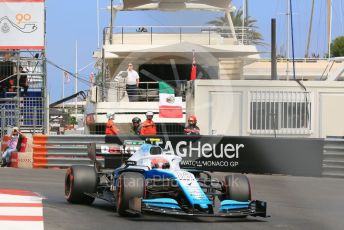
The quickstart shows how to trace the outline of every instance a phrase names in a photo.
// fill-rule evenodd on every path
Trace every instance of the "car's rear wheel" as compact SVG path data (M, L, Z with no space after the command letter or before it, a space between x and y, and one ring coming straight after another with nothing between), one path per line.
M231 174L226 176L223 182L223 195L222 199L229 200L243 201L247 201L251 200L251 191L250 184L248 179L245 175L241 174Z
M97 176L94 167L90 166L76 165L67 169L65 180L65 196L66 200L70 203L81 204L92 204L95 198L87 195L84 193L93 193L96 191L97 181Z
M130 210L130 202L134 202L133 199L136 198L143 198L144 194L144 186L145 182L144 177L142 174L134 172L125 172L121 174L117 180L117 208L116 208L119 215L124 216L137 216L141 213L137 211L138 210L134 211Z

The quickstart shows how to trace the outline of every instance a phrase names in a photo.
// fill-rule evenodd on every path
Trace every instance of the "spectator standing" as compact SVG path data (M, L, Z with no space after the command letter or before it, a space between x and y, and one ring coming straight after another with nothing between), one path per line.
M114 118L115 114L113 113L114 114L109 114L107 115L108 119L106 126L105 134L108 135L117 135L119 134L119 130L115 124L114 122Z
M23 92L22 96L27 96L28 86L28 82L26 73L28 72L24 70L22 66L20 66L19 69L19 71L21 75L20 74L19 86L23 88Z
M22 139L25 138L25 135L21 133L17 127L15 127L12 129L11 138L8 143L6 148L2 155L2 162L1 167L5 167L10 166L11 161L10 163L11 156L14 151L19 151L21 144Z
M185 128L184 130L184 134L189 135L200 135L200 130L198 126L195 124L197 124L197 120L196 116L192 115L188 118L188 124Z
M138 117L134 117L132 120L132 126L130 132L130 134L135 135L140 135L141 125L141 119Z
M148 111L146 114L146 119L142 124L140 132L141 135L150 135L154 136L158 133L157 132L156 126L153 120L154 113L152 111Z
M130 103L132 101L136 101L137 99L137 91L139 84L139 76L137 72L133 69L133 64L129 62L127 72L128 72L126 85L126 89L129 99Z

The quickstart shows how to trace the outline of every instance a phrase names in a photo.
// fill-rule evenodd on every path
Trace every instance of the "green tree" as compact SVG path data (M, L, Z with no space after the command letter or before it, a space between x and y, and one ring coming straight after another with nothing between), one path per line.
M67 120L67 124L72 125L76 125L77 123L76 117L72 116L68 116Z
M331 57L343 57L344 55L344 36L339 36L341 37L337 37L331 44L331 48L330 46L331 52Z
M244 25L244 26L250 29L250 36L252 40L252 43L256 45L266 45L266 43L262 42L263 38L260 32L257 31L258 27L256 25L257 20L249 18L248 16L247 21L245 18ZM234 27L240 27L242 26L243 18L243 10L240 8L234 12L230 12ZM225 26L229 26L228 21L226 16L222 16L224 17L219 17L214 20L208 22L209 25L219 26L220 27Z

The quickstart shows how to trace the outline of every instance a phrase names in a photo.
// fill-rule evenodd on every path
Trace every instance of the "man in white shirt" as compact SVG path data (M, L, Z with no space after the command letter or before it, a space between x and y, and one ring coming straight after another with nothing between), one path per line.
M137 99L137 89L139 85L139 76L137 72L133 69L133 64L129 62L127 71L128 73L126 85L126 88L129 99L129 101L136 101Z

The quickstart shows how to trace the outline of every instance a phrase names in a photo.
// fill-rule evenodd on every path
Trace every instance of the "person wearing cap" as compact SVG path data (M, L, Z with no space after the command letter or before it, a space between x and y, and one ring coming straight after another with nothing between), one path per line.
M11 138L7 144L7 146L5 150L2 155L2 162L1 167L6 167L10 166L11 162L10 160L11 158L12 153L15 151L19 151L21 144L22 139L25 138L25 135L20 132L17 126L12 129Z
M189 135L200 135L200 130L198 126L195 124L197 124L197 120L196 116L192 115L188 118L188 124L185 128L184 130L184 134Z
M146 114L146 120L142 123L140 133L140 135L149 135L154 136L158 133L157 132L156 126L153 120L154 113L152 111L148 111Z
M112 114L107 114L108 120L106 126L105 134L108 135L117 135L119 134L119 130L115 124L114 122L114 118L115 114L114 113Z
M132 120L132 124L130 132L130 134L135 135L140 135L141 125L141 119L138 117L134 117Z

